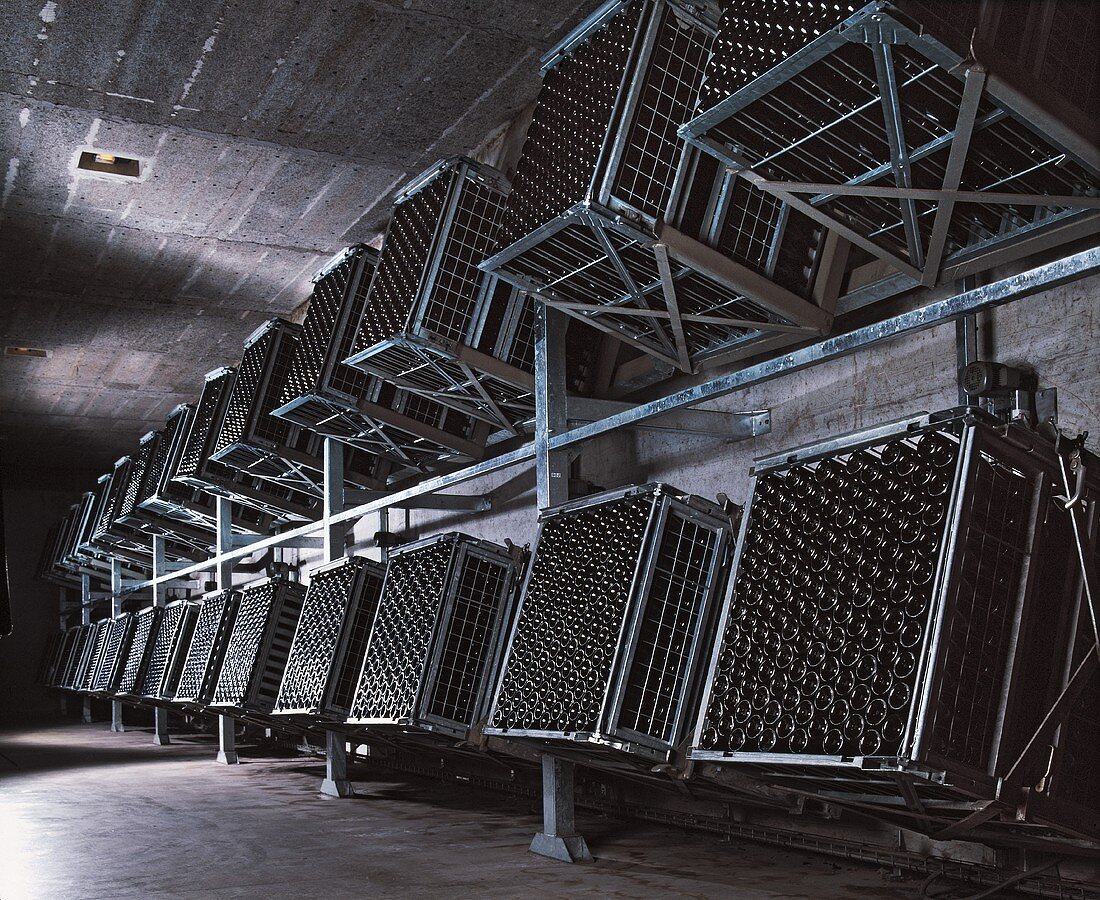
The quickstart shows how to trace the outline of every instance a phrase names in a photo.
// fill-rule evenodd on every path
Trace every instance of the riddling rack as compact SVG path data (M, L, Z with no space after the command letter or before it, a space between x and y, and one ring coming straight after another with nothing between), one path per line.
M357 244L344 250L314 277L314 285L300 339L275 416L321 435L335 438L358 451L387 461L391 481L423 473L456 452L472 457L481 451L472 438L475 424L472 418L348 366L344 361L349 356L377 262L377 252ZM379 479L386 471L379 465Z
M159 705L174 700L182 669L195 627L195 623L198 613L198 605L190 600L177 600L163 607L159 625L156 632L140 691L142 699Z
M834 802L893 816L907 827L936 833L971 815L975 802L991 803L1030 793L1025 817L993 807L984 827L1060 829L1069 834L1096 833L1099 785L1084 757L1100 737L1100 721L1092 710L1064 710L1053 754L1021 755L1093 639L1082 594L1069 515L1057 506L1061 482L1053 444L1021 426L1005 427L973 410L955 410L875 428L758 462L691 758L747 768L765 780ZM1090 690L1095 697L1100 679L1094 670Z
M544 81L505 212L496 253L481 266L533 294L536 298L685 372L738 358L829 330L836 293L836 271L843 268L846 254L836 241L824 242L823 229L797 213L774 214L772 201L746 195L713 160L684 145L676 130L693 115L718 21L711 5L667 0L610 0L543 59Z
M210 710L239 717L265 716L272 711L287 661L291 643L302 609L305 587L280 576L253 582L242 589L227 648L210 702Z
M500 641L509 618L516 585L516 565L508 549L452 531L414 542L391 551L377 612L371 626L348 724L361 727L434 732L463 739L486 713L499 662Z
M134 630L116 691L117 696L139 698L139 693L152 657L164 610L156 605L141 609L134 616Z
M241 595L237 590L221 590L207 595L198 603L193 633L189 644L185 649L181 641L177 646L183 661L173 695L170 699L177 705L202 708L212 699L226 655Z
M385 566L362 557L351 556L323 565L312 571L273 712L277 716L315 721L343 722L350 711L356 683L385 576Z
M728 566L736 523L717 505L662 484L650 484L600 493L544 512L486 733L574 742L596 753L612 748L653 758L668 758L692 730L699 692L701 668L713 644L716 609Z
M104 647L90 691L100 695L111 695L117 691L127 662L129 650L134 633L135 623L134 614L125 612L108 619Z
M309 497L320 498L323 490L323 463L321 459L321 437L270 413L280 406L300 343L301 326L276 317L263 324L245 341L244 353L230 392L211 458L245 474L260 479L307 501ZM385 483L378 478L379 457L352 451L345 456L345 477L350 487L378 489Z
M177 440L183 441L178 451L173 453L174 469L170 469L169 477L178 483L213 495L226 497L266 515L276 521L306 521L314 519L320 506L318 499L237 471L227 465L212 458L219 443L228 403L236 376L236 369L223 367L206 374L202 391L188 428L180 431Z
M455 410L484 426L515 431L533 417L534 316L531 302L513 287L477 269L494 245L509 185L497 170L460 157L438 162L407 185L397 197L349 358L346 362L414 394Z
M82 693L89 693L93 691L96 678L106 650L111 623L111 619L103 619L92 624L89 639L85 647L83 658L74 683L74 689Z
M1095 144L1095 77L1074 64L1066 43L1088 41L1100 25L1098 6L1058 0L1050 4L943 3L905 0L867 4L733 0L726 5L701 96L706 108L679 132L690 142L736 172L736 184L775 214L798 212L861 248L864 260L877 258L926 285L953 280L1096 231L1100 154Z

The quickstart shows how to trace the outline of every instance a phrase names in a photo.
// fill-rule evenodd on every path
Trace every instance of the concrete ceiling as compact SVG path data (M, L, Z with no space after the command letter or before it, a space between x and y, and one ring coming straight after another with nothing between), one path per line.
M180 402L195 400L205 371L239 360L243 340L264 319L293 312L309 294L309 277L325 259L349 243L377 239L388 217L389 198L404 182L440 157L471 151L532 100L538 89L538 57L597 4L595 0L365 0L319 3L300 0L5 0L0 6L0 334L3 344L43 348L46 359L0 356L0 450L9 465L105 469ZM79 151L92 148L141 159L145 175L138 182L75 173Z

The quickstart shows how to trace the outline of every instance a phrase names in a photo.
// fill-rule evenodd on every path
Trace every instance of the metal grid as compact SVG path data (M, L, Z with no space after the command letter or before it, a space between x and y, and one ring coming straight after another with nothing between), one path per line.
M117 689L126 664L135 626L134 616L130 613L124 613L109 621L103 654L91 690L97 693L114 693Z
M677 738L676 727L691 674L692 655L707 607L707 592L713 588L713 571L722 534L695 521L674 514L669 516L659 540L651 581L642 605L637 635L630 666L625 675L623 697L617 719L621 727L671 743Z
M732 520L712 504L664 485L652 484L599 495L545 512L489 724L489 733L575 740L607 745L648 756L665 756L680 742L699 687L699 665L713 627L715 606L732 537Z
M416 179L398 199L348 363L364 371L498 428L513 429L533 415L531 368L517 369L508 334L501 334L498 327L516 302L510 293L496 290L497 281L477 268L494 246L504 205L506 186L498 172L462 157L438 163ZM531 309L523 304L518 314L531 315Z
M276 699L300 613L305 589L301 585L282 579L267 579L259 583L247 586L242 592L224 659L213 694L211 705L265 713L271 712Z
M348 723L375 725L403 725L462 737L474 725L492 681L489 665L496 649L514 583L514 565L505 548L450 532L400 548L391 554L376 615L370 632Z
M703 751L814 754L833 757L898 756L917 689L918 658L925 636L960 443L949 434L930 433L915 438L901 437L808 464L763 474L757 479L699 742Z
M92 632L92 625L85 625L76 627L63 668L58 681L58 686L70 690L75 689L77 682L77 674Z
M365 649L367 635L376 610L385 568L362 557L349 557L321 567L312 572L274 708L275 713L345 717L348 711Z
M134 615L134 631L118 686L117 691L120 695L138 694L153 653L157 635L163 613L161 607L147 607Z
M206 596L199 605L193 634L187 651L173 699L177 702L205 705L209 701L217 684L241 594L232 590L224 590Z
M35 683L44 686L51 686L53 682L53 677L59 665L59 661L62 655L67 634L63 631L51 635L41 659Z
M499 615L500 599L510 580L512 574L497 561L470 557L457 575L458 586L453 606L445 626L440 660L427 708L429 714L451 722L472 723L481 689L484 667L491 653L494 630L493 626Z
M175 695L175 690L194 628L197 610L194 604L187 601L176 601L164 607L142 683L141 696L150 699L172 699Z
M849 5L811 4L811 11L776 3L746 5L738 2L727 7L704 91L708 108L680 132L701 149L745 170L742 176L927 285L989 267L992 249L1019 244L1018 256L1059 226L1098 216L1081 198L1094 198L1100 187L1100 165L1095 149L1054 118L1035 120L1033 110L1045 106L969 67L968 59L1020 55L1020 64L1007 81L1034 80L1035 61L1043 50L1036 28L1037 50L1015 38L1014 46L996 47L1002 33L974 3L953 4L949 11L936 10L935 4L901 2L896 8L916 18L903 20L889 3L872 3L857 12ZM932 193L905 195L914 185L927 186ZM957 199L937 192L971 192ZM1100 18L1091 10L1093 28Z
M80 636L80 626L74 626L63 632L56 658L51 668L47 674L48 679L46 683L50 687L60 688L64 686L68 665Z
M773 214L722 185L731 179L687 152L676 130L692 113L715 27L696 10L668 0L637 0L616 9L613 4L567 40L549 67L508 206L498 250L483 266L556 308L685 371L750 352L746 347L762 339L823 333L831 323L831 312L812 298L817 277L820 230L797 228L785 237L789 211ZM574 138L588 126L596 138L592 145ZM555 172L536 184L531 174Z
M238 472L223 463L210 458L219 438L236 374L234 369L221 368L207 374L199 401L178 453L173 454L177 462L169 477L180 484L213 494L227 497L262 514L278 519L310 519L319 505L316 499L288 489L283 486Z
M90 640L85 659L78 673L78 679L75 683L78 690L88 693L93 692L97 677L105 656L111 623L111 619L105 619L93 624L94 633Z
M385 581L368 643L348 722L380 721L403 722L413 719L430 645L439 613L454 550L453 542L435 541L421 548L393 554L388 562Z
M970 409L914 418L761 461L723 619L723 639L715 649L692 759L732 764L762 781L932 835L959 837L974 829L993 835L1080 835L1089 831L1088 776L1079 768L1080 738L1069 737L1076 726L1089 736L1097 725L1079 698L1054 718L1053 755L1035 751L1034 736L1073 671L1074 621L1081 617L1080 585L1068 512L1054 498L1060 488L1057 455L1048 440L1020 426L1005 427ZM1075 769L1057 789L1060 763ZM1068 783L1082 789L1079 797L1064 792Z

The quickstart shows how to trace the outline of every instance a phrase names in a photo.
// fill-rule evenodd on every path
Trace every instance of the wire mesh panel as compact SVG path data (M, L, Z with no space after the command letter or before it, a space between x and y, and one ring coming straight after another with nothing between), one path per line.
M487 733L574 740L607 745L646 755L666 755L684 738L698 688L700 665L712 634L717 593L721 590L732 539L733 522L717 506L664 485L652 484L597 495L544 512L489 722Z
M94 632L94 626L86 624L77 627L73 633L67 656L62 670L59 675L58 686L65 689L72 690L78 689L78 674L82 663L89 648L89 642Z
M134 616L134 629L117 687L117 693L121 696L139 695L154 651L163 612L162 607L152 606L138 611Z
M65 668L79 633L79 627L75 626L58 633L55 637L52 653L48 654L41 684L45 686L57 688L62 686L65 672Z
M74 683L76 689L85 693L92 692L106 652L108 637L112 620L106 619L93 624L91 634L85 650L85 654L77 673L77 679Z
M159 625L155 632L152 649L141 684L140 692L142 697L149 700L170 700L174 698L181 673L194 630L198 609L197 605L191 601L181 600L167 604L163 609Z
M683 144L676 131L693 113L717 24L709 6L665 0L630 0L607 3L544 59L544 81L502 224L497 251L482 266L562 311L683 370L749 353L761 340L788 341L798 335L821 333L831 325L828 291L815 291L819 271L817 244L792 245L802 238L817 240L821 234L792 229L789 242L782 235L790 216L769 217L761 210L748 221L730 210L730 177ZM768 253L756 264L750 255L732 256L726 247L742 229L752 228ZM782 249L805 263L795 270L776 261Z
M285 578L270 578L247 586L242 591L224 659L211 702L211 706L243 713L270 713L274 706L301 611L305 587Z
M134 634L135 621L133 613L123 613L110 620L107 628L104 649L91 689L94 693L105 694L114 694L118 688L127 660L132 639Z
M382 589L385 566L362 557L348 557L319 567L312 572L274 708L273 713L343 720L349 712L357 678Z
M462 736L474 725L492 684L491 663L513 593L515 565L505 548L456 533L447 533L396 549L388 562L385 583L368 640L348 723L364 725L408 726Z
M1052 91L1043 74L1048 62L1065 59L1061 44L1048 41L1055 19L1073 20L1082 35L1100 33L1100 14L1095 5L1055 2L1041 16L1036 5L1010 9L1002 4L912 2L849 4L734 1L726 5L703 91L703 111L680 132L700 149L741 170L739 178L785 208L795 209L871 254L928 285L955 279L1082 235L1095 226L1100 154L1081 110L1100 104L1095 77L1086 77L1071 101L1065 87Z
M1057 463L1050 443L1018 426L1005 433L971 410L918 417L759 462L692 754L692 758L753 766L785 784L814 784L840 801L880 794L883 808L907 795L928 800L990 800L1057 695L1069 656L1068 619L1077 586L1066 511L1061 536L1055 536L1052 488ZM1013 780L1032 786L1043 777L1041 769L1014 773ZM932 830L935 816L914 826Z
M212 458L219 442L228 404L236 376L236 370L224 367L207 373L202 391L189 426L179 439L183 442L172 456L175 466L169 478L180 484L213 494L227 497L278 520L308 520L314 518L320 507L317 500L253 476L246 475Z
M187 649L174 695L171 699L178 703L203 706L209 703L214 693L226 654L241 596L236 590L223 590L205 596L198 605L193 634Z
M428 399L433 400L496 428L513 429L533 416L532 365L519 342L524 326L517 322L510 330L500 327L514 318L533 318L532 307L519 293L477 269L495 243L508 186L500 172L463 157L439 162L415 179L398 195L348 363Z
M42 686L53 686L53 677L58 667L67 635L65 631L60 631L50 636L39 663L39 668L36 676L35 683Z

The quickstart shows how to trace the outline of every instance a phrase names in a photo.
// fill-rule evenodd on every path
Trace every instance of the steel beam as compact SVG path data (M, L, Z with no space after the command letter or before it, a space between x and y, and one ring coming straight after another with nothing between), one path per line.
M657 419L632 426L640 429L723 438L727 440L741 440L769 433L771 429L770 411L764 410L745 412L728 412L696 408L671 411ZM618 401L576 397L571 397L568 402L568 418L570 425L594 423L636 408L634 404Z
M353 787L347 775L347 736L338 732L326 731L326 774L319 789L321 793L330 796L340 798L347 798L354 795Z

